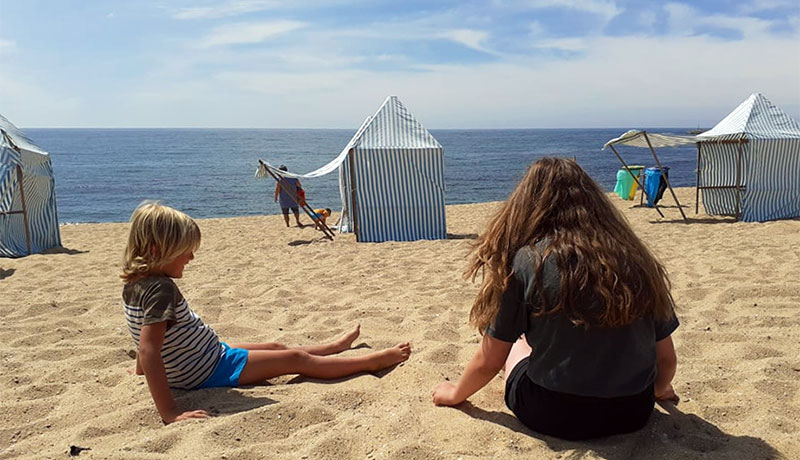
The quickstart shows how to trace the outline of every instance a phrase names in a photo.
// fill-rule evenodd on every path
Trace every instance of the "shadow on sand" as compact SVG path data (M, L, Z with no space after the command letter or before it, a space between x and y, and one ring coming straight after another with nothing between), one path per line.
M79 250L60 247L55 247L42 251L41 254L60 254L75 255L87 253L90 251L88 250L83 251Z
M476 239L478 238L478 234L473 233L467 234L459 234L447 233L447 239L450 240Z
M725 433L713 424L693 414L683 413L671 402L658 403L667 413L654 410L647 425L637 432L586 441L568 441L540 434L530 430L519 422L517 418L509 413L483 410L467 402L455 407L471 417L491 422L512 430L540 440L555 452L563 452L562 460L576 460L596 456L609 460L638 459L658 460L714 458L729 459L749 458L753 459L776 460L784 458L778 451L761 439L749 436L737 436Z
M4 269L0 268L0 280L2 280L11 276L15 273L16 269Z
M652 220L648 223L657 224L716 224L720 225L725 224L733 224L739 222L735 217L688 217L686 221L681 218L666 220Z
M209 414L214 415L229 415L248 411L277 403L278 401L265 397L253 397L231 388L211 388L205 389L182 392L183 394L174 393L176 397L176 401L183 407L194 407L206 409Z

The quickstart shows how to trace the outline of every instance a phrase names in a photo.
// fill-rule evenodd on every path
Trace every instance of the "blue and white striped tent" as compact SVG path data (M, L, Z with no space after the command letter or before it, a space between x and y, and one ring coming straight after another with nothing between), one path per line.
M422 239L446 239L444 164L444 152L442 146L408 111L396 96L389 96L374 115L367 118L338 156L328 164L310 173L303 174L281 171L265 162L258 169L255 177L270 177L264 168L270 168L273 172L283 176L302 178L312 178L330 173L338 168L342 214L339 224L339 232L355 232L358 242L411 241Z
M343 162L340 168L340 187L343 203L343 217L339 227L345 231L356 231L358 240L366 242L399 241L410 241L422 239L446 239L444 164L444 150L437 140L412 116L396 96L389 96L378 110L359 130L349 144L348 161Z
M629 131L617 138L607 142L605 146L620 144L643 147L661 147L696 144L698 148L698 188L702 190L702 199L707 215L738 215L742 221L759 222L800 216L800 124L758 92L754 93L722 120L713 128L696 136L682 136L648 133L646 138L643 131Z
M53 173L49 154L40 148L29 139L15 126L0 114L0 257L19 257L61 246L58 223Z
M735 214L740 205L742 221L766 221L800 216L800 124L761 94L754 93L709 131L696 135L700 148L700 186L705 187L735 187L738 181L742 192L737 196L737 188L703 189L703 202L708 214Z

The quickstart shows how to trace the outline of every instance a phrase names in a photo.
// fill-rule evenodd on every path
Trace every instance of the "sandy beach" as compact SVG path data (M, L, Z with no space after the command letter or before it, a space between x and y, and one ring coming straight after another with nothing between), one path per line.
M61 226L64 249L17 259L0 259L0 459L55 459L69 457L70 446L86 447L78 457L90 459L478 459L494 458L581 459L800 459L800 219L752 224L694 213L694 188L677 190L692 224L684 224L670 196L663 199L665 219L652 210L613 197L640 236L669 270L681 325L674 335L679 362L674 387L683 400L676 406L656 407L648 425L639 432L587 442L569 442L533 433L520 424L504 405L501 376L458 408L436 408L431 402L431 389L443 379L456 380L478 344L479 334L466 323L477 285L462 278L468 248L499 203L447 206L448 240L363 245L347 234L328 242L314 228L285 228L281 215L199 220L203 244L178 284L193 309L227 342L280 341L290 346L330 340L361 324L361 334L349 356L410 340L414 351L409 361L376 375L364 374L331 382L288 376L261 386L173 392L183 408L206 408L214 418L162 426L143 377L130 375L136 353L122 314L119 266L128 228L124 223Z

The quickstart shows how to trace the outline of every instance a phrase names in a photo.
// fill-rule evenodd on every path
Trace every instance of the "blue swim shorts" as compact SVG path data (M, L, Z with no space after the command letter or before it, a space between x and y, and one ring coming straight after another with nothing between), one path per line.
M248 350L239 348L232 348L224 342L220 342L224 349L224 351L216 368L210 377L196 388L233 387L237 387L240 375L245 366L248 356Z

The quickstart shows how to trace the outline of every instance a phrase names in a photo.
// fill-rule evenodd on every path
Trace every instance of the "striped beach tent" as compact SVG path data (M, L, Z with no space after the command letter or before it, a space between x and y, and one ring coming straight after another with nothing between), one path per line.
M766 221L800 216L800 124L761 94L754 93L711 129L697 135L699 187L703 192L703 202L708 214L739 214L742 221Z
M693 144L697 145L697 204L702 190L702 202L708 215L734 215L746 222L759 222L800 216L800 124L761 94L755 92L711 129L695 136L679 136L671 134L655 134L632 130L615 139L608 141L603 148L619 144L640 147L666 147ZM622 158L614 151L623 163Z
M358 242L408 241L446 238L444 164L444 151L441 145L411 114L396 96L389 96L374 115L367 118L338 156L326 165L305 175L281 170L262 160L255 177L270 177L267 169L281 176L304 178L319 177L338 169L342 212L338 227L341 232L354 232Z
M53 172L49 154L36 145L6 118L0 115L0 257L19 257L38 252L61 245L57 213Z
M446 239L444 164L444 151L442 145L409 112L396 96L391 96L386 99L377 112L362 125L348 145L348 158L340 167L340 190L342 194L343 213L339 228L343 231L355 231L358 241L370 242L395 241L410 241L422 239Z

